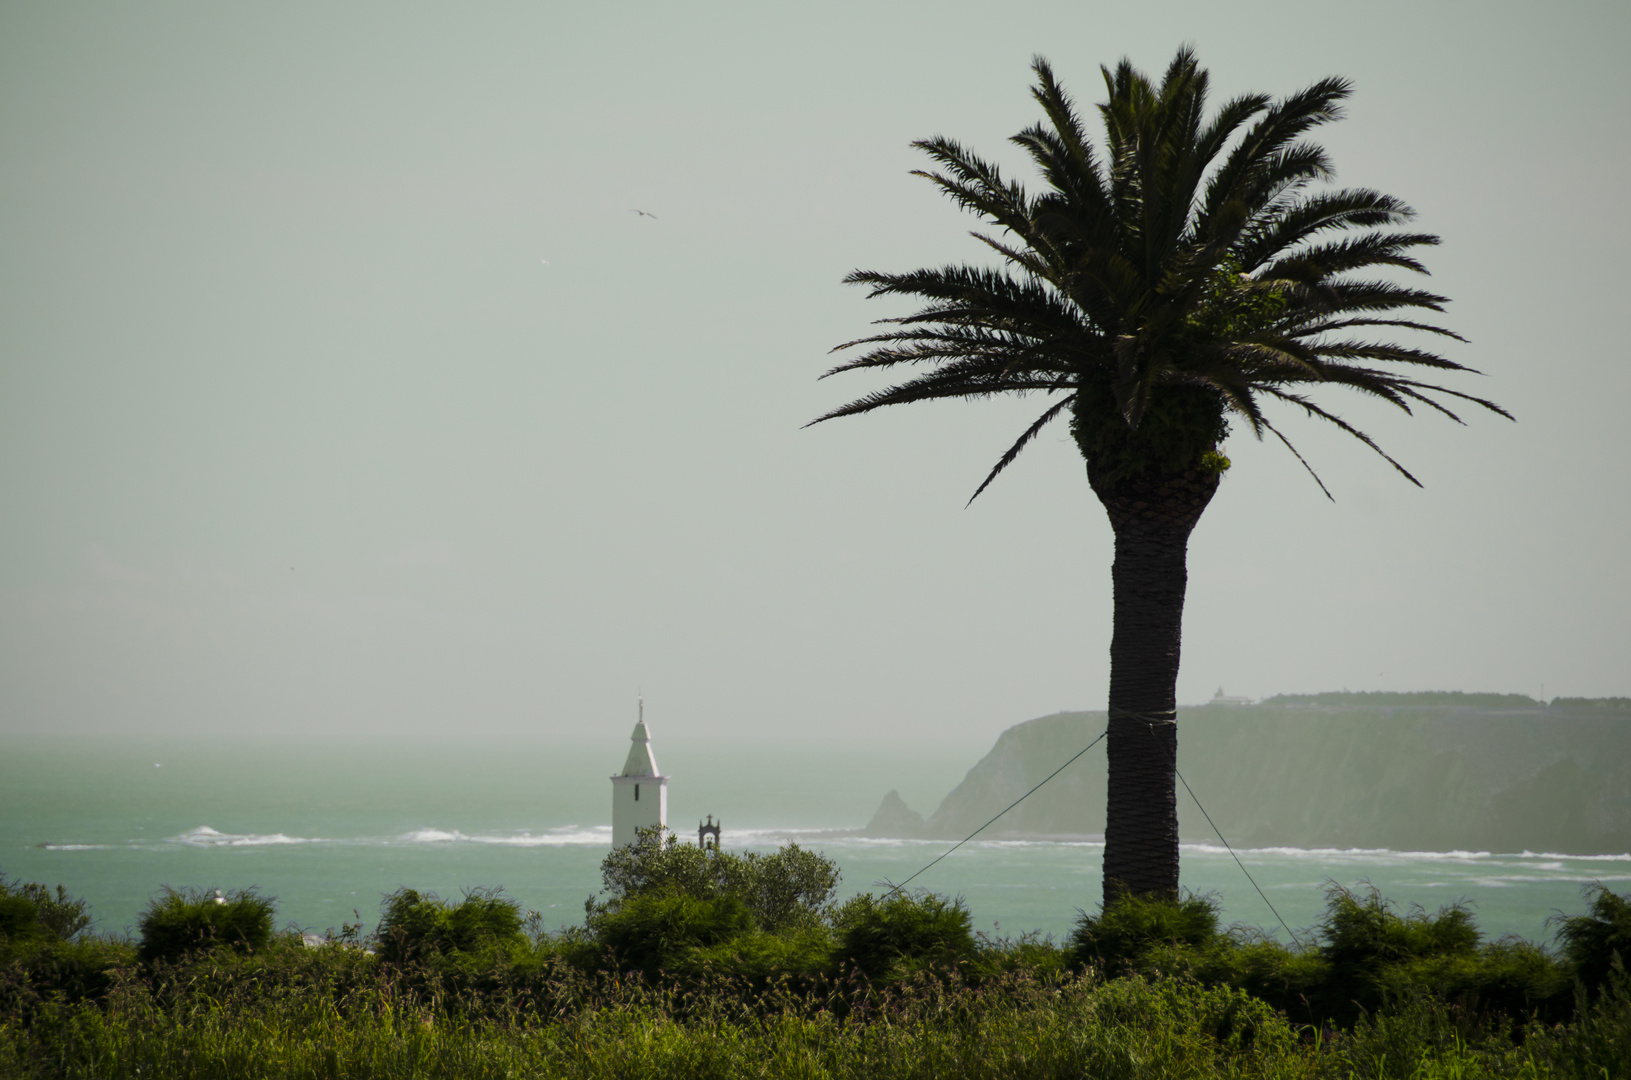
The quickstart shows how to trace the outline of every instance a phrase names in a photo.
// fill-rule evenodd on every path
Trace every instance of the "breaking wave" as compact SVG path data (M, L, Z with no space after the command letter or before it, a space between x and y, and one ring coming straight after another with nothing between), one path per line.
M610 826L581 827L575 824L533 833L529 831L506 835L466 834L460 831L429 828L414 830L397 837L397 842L416 844L465 843L519 847L543 847L577 845L609 845L611 834Z
M209 826L200 826L177 835L166 838L166 842L196 847L251 847L300 844L325 843L330 841L314 838L292 837L282 833L264 834L236 834L222 833Z
M1257 848L1235 847L1234 854L1255 865L1266 862L1315 864L1331 868L1395 867L1436 865L1455 876L1482 883L1569 880L1587 872L1587 864L1598 864L1609 877L1593 871L1591 877L1622 882L1631 867L1631 853L1586 855L1546 852L1436 851L1405 851L1382 848L1306 848L1274 846ZM550 848L610 845L611 826L573 824L514 832L474 831L426 826L395 834L343 838L300 836L281 832L229 833L204 824L163 839L163 844L202 849L329 845L372 847L435 845L470 845L517 848ZM944 838L894 838L861 836L857 830L785 828L733 828L727 832L727 846L734 848L767 848L792 842L808 848L845 850L932 849L953 842ZM975 838L965 848L986 849L1103 849L1102 838L1006 838ZM42 842L35 846L48 851L75 852L150 846L153 840L134 839L121 843ZM1230 851L1219 843L1185 842L1180 845L1186 856L1227 857Z

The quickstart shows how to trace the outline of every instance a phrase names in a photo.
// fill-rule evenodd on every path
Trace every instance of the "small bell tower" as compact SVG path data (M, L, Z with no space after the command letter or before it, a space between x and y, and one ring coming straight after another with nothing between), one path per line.
M612 776L613 794L613 848L634 842L638 829L654 826L666 826L668 777L660 774L651 749L649 731L643 720L643 697L638 705L638 719L631 738L631 746L621 773Z

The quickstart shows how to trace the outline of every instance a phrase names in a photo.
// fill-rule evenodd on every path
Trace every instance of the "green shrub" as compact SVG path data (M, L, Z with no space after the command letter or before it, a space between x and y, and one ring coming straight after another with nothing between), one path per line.
M834 957L843 968L853 968L872 981L902 977L925 968L950 969L968 964L976 956L976 943L970 928L970 913L961 898L949 899L935 894L895 892L879 899L868 893L859 894L839 907L832 916L837 938Z
M1250 993L1303 1023L1323 1023L1331 1018L1321 1010L1310 1008L1310 1000L1317 997L1330 980L1331 964L1317 950L1305 947L1288 947L1268 938L1247 939L1239 930L1231 934L1229 947L1216 953L1199 974L1209 982L1226 982Z
M1381 999L1391 1003L1422 993L1459 1005L1471 1015L1503 1015L1518 1021L1538 1009L1566 1005L1564 998L1571 981L1562 966L1538 946L1515 939L1485 944L1474 952L1420 957L1380 967L1370 978ZM1353 998L1375 1008L1375 1002L1354 993Z
M1580 983L1576 1012L1568 1024L1532 1023L1524 1040L1524 1050L1532 1060L1552 1063L1556 1075L1585 1077L1600 1080L1625 1076L1631 1057L1631 980L1621 959L1616 954L1594 998L1589 999Z
M658 826L640 830L635 842L614 848L601 864L606 901L589 901L587 913L610 910L629 898L646 895L684 895L699 899L734 898L744 903L758 928L771 933L818 926L842 876L833 860L790 843L773 853L710 851L680 841L676 835Z
M726 976L753 990L763 990L772 984L793 985L795 989L808 987L828 974L832 961L833 943L831 934L824 927L772 934L761 931L751 931L722 941L712 946L698 948L687 958L695 967L695 971Z
M1466 956L1476 951L1480 938L1470 912L1463 904L1447 905L1431 916L1418 908L1403 916L1371 886L1362 896L1333 883L1327 889L1327 911L1320 928L1323 951L1338 971L1373 972L1384 964L1427 957Z
M1186 952L1209 950L1221 943L1218 928L1218 902L1215 897L1190 895L1178 900L1123 894L1093 917L1082 911L1069 939L1070 956L1078 964L1094 966L1113 975L1146 969L1145 959L1152 950L1162 946Z
M15 882L0 875L0 974L0 1016L31 1016L47 1000L78 1001L102 996L113 982L110 971L135 959L129 946L121 942L103 939L84 933L91 921L84 901L70 896L60 884L53 890L43 884Z
M190 953L225 947L240 952L263 950L271 940L275 907L274 899L259 895L255 888L234 891L230 894L201 889L175 890L166 886L162 895L152 900L138 922L140 936L138 954L144 962L178 959Z
M31 940L39 936L42 931L38 918L37 906L23 896L8 892L0 892L0 938L9 943Z
M1424 994L1457 1006L1470 1016L1502 1016L1514 1024L1537 1012L1556 1018L1566 1013L1569 976L1556 959L1543 948L1515 939L1482 944L1468 909L1452 904L1431 915L1418 909L1402 915L1373 889L1359 894L1333 885L1327 891L1327 910L1316 930L1316 942L1284 945L1259 932L1240 927L1219 931L1215 899L1191 896L1177 901L1124 896L1097 916L1082 915L1069 943L1072 962L1096 967L1111 975L1186 976L1210 985L1225 984L1245 990L1302 1023L1350 1027L1360 1015Z
M618 970L637 970L652 978L659 972L687 970L696 966L690 959L696 950L712 948L754 931L754 919L742 899L732 896L699 897L675 891L659 893L644 893L629 897L610 909L591 914L587 925L603 948L610 952Z
M7 1018L25 1019L31 1017L49 1002L74 1002L102 999L136 964L135 949L127 943L88 935L68 942L39 938L4 953L0 967L0 1025Z
M85 901L69 896L64 886L58 883L54 892L44 884L12 881L0 873L0 940L15 942L43 938L61 941L72 940L89 926L91 921Z
M1410 982L1411 972L1419 976L1434 972L1464 991L1478 954L1480 936L1465 905L1449 904L1431 916L1419 907L1402 916L1373 886L1360 895L1333 883L1327 887L1327 911L1318 928L1321 954L1330 966L1327 982L1309 997L1317 1012L1351 1022L1357 1010L1373 1011L1381 1005L1386 993Z
M1576 916L1556 916L1553 921L1557 926L1557 937L1574 974L1590 991L1597 992L1607 981L1617 955L1623 963L1631 964L1631 895L1618 895L1597 882L1582 890L1587 902L1587 913Z
M395 964L418 963L437 956L474 953L496 947L505 949L525 944L520 904L497 889L476 889L466 892L460 903L452 904L431 893L424 894L403 887L384 899L381 920L375 932L375 950L381 960Z
M980 931L974 935L977 951L970 973L976 981L987 981L1009 975L1019 975L1043 981L1055 981L1069 977L1070 953L1055 943L1051 936L1033 930L1017 937L995 936Z

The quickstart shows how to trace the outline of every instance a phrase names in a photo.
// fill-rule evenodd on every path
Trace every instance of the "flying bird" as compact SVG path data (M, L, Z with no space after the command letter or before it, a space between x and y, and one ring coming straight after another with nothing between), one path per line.
M633 212L640 216L649 217L655 220L657 219L655 215L645 211L631 208L630 212Z

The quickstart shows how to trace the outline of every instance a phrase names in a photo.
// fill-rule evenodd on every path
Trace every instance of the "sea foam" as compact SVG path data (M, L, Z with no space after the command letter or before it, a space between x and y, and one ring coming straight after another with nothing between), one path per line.
M275 845L307 844L329 842L318 838L292 837L282 833L262 834L236 834L222 833L209 826L200 826L174 836L166 838L166 842L198 847L251 847Z
M574 824L550 829L537 834L526 831L507 835L467 834L455 829L422 828L400 835L396 842L412 844L463 843L520 847L555 847L573 845L609 845L611 833L609 825L584 828Z

